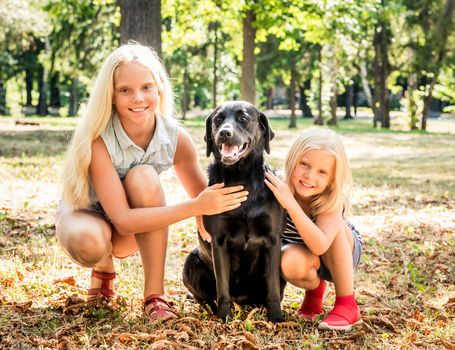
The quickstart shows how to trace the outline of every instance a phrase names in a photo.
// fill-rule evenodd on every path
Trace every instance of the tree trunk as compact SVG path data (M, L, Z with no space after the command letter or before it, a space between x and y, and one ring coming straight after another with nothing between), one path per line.
M213 72L213 76L212 97L212 106L214 109L217 105L217 66L218 46L218 30L219 24L220 23L216 22L217 24L213 25L214 33L214 53Z
M379 112L374 100L368 80L368 75L367 71L366 62L362 60L359 65L359 69L362 85L368 105L372 110L374 117L374 121L375 121L379 118L378 117ZM376 123L374 122L374 126L376 127Z
M26 94L26 106L32 106L32 96L33 84L33 80L32 73L30 69L26 69L25 74Z
M328 122L327 124L329 125L336 126L337 124L337 114L336 116L337 108L337 89L336 82L332 83L331 94L329 103L330 107L331 118Z
M255 63L256 59L254 54L256 30L253 26L255 15L250 9L246 14L243 20L243 59L241 65L241 76L240 89L241 99L249 102L255 105Z
M427 117L429 112L432 99L432 95L435 83L436 83L435 79L434 77L430 84L428 93L427 94L424 98L424 104L422 113L421 124L421 130L426 130L427 122Z
M307 96L306 95L306 91L311 89L311 79L306 79L303 86L300 85L299 88L300 95L299 108L300 108L302 112L302 116L305 118L313 118L313 115L311 109L308 104Z
M42 66L41 77L40 75L38 84L39 88L39 97L37 109L37 115L44 116L48 115L48 89L49 83L48 85L49 73L47 66ZM49 38L46 38L45 43L45 48L46 56L49 56L50 49L50 45Z
M323 77L322 56L322 46L319 51L319 70L318 91L318 115L315 117L314 122L315 125L322 125L324 124L322 107L322 95Z
M78 111L78 95L79 83L78 78L75 78L71 80L70 96L69 107L68 115L72 117L76 116Z
M351 107L353 103L354 87L354 85L352 84L348 86L346 90L346 103L345 110L346 108L344 119L353 119L353 118L351 114Z
M5 115L9 115L9 112L6 105L6 95L7 91L6 86L2 80L0 80L0 114Z
M388 31L387 24L382 21L376 28L373 42L375 50L374 68L375 86L375 97L374 95L375 104L379 110L379 114L375 116L374 125L376 128L377 122L381 123L382 128L390 128L389 97L388 98L387 82L389 69L388 50Z
M417 108L418 110L417 104L417 100L418 96L416 96L417 84L417 77L416 73L411 73L408 78L407 88L406 93L407 105L407 109L409 120L409 126L411 130L416 130L418 121Z
M54 73L51 78L50 81L50 106L52 107L59 108L61 107L60 98L60 93L58 85L58 73Z
M295 97L296 93L296 83L295 85L296 77L296 67L295 60L291 58L291 76L289 93L290 93L289 99L290 101L290 108L291 112L289 128L295 128L297 127L296 120L296 109L295 107L296 101Z
M273 109L273 88L267 88L265 92L267 98L266 103L266 109Z
M328 82L329 94L329 98L330 118L327 124L333 126L337 125L337 114L336 116L337 108L337 93L338 95L337 78L338 64L336 58L332 45L326 45L327 63L326 67L327 69Z
M186 118L186 114L188 110L189 104L189 91L188 93L189 87L189 77L188 68L189 67L185 66L183 77L183 92L181 101L182 115L182 119L185 120Z
M120 40L122 44L126 43L130 40L136 41L144 45L151 46L157 53L162 58L162 44L161 35L162 29L161 6L161 0L118 0L121 15L120 30Z
M45 68L43 67L40 73L41 73L39 77L38 84L39 95L38 104L36 109L36 113L41 116L45 116L48 115L47 93L48 89L47 76L47 72Z
M357 111L358 99L358 95L359 89L357 81L355 84L354 82L353 97L353 101L354 113L354 117L357 117Z

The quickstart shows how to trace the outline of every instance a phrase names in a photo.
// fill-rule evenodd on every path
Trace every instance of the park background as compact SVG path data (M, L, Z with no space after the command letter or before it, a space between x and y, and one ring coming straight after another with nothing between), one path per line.
M257 349L428 349L455 348L454 232L455 228L455 47L454 0L278 1L270 0L182 1L133 0L8 0L0 2L0 235L0 349L97 348L138 349L225 349L234 348ZM204 156L204 118L217 103L238 98L256 103L269 117L276 134L268 161L280 172L286 152L301 130L315 125L332 128L342 136L352 165L355 188L352 194L353 221L363 234L366 249L356 279L356 291L364 321L363 326L348 333L317 331L317 323L303 323L293 315L303 295L288 285L282 305L288 321L282 324L267 323L263 310L236 308L234 321L223 325L185 297L187 293L180 279L185 256L198 243L193 219L171 226L166 271L166 290L184 316L165 325L150 325L141 313L142 271L138 256L117 263L117 299L110 307L89 308L83 302L90 272L72 263L56 245L53 217L60 194L60 182L66 149L101 63L112 49L131 39L152 46L159 53L171 77L176 97L176 114L196 142L202 168L210 161ZM172 170L162 174L169 204L187 198ZM324 305L327 312L334 299L333 287Z

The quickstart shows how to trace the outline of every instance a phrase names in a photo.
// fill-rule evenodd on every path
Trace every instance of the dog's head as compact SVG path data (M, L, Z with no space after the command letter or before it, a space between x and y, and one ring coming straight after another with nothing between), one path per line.
M206 120L206 150L207 158L213 152L216 159L221 161L225 165L232 165L254 152L261 154L265 151L270 154L270 140L274 138L274 133L270 128L266 115L260 112L256 107L249 103L244 101L233 101L224 103L216 107L215 109Z

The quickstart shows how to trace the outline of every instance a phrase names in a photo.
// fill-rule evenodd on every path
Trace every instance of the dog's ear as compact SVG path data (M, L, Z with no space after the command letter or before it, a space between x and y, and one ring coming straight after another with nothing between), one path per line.
M206 132L204 138L204 139L206 143L206 156L209 157L212 151L213 147L212 128L212 121L213 111L206 119Z
M274 137L274 133L270 127L269 126L268 120L267 116L263 113L260 113L259 117L259 121L262 128L264 132L264 148L267 153L270 154L270 142Z

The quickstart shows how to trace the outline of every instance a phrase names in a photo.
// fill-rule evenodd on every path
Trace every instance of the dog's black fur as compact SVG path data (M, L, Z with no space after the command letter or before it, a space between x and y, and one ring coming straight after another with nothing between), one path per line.
M232 300L240 305L265 305L268 310L268 316L271 321L283 321L280 303L286 283L280 276L281 236L285 226L285 215L284 211L264 182L265 170L269 168L264 159L264 150L270 154L270 141L274 135L264 114L259 112L251 103L239 101L225 103L217 107L206 120L206 133L207 157L213 152L215 160L209 167L209 185L224 182L226 186L242 184L249 192L248 199L237 209L213 216L203 216L204 227L213 236L210 244L199 238L199 247L193 250L186 259L183 272L183 282L199 303L205 307L210 306L211 310L224 320L231 317L230 307Z

